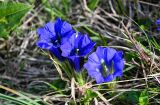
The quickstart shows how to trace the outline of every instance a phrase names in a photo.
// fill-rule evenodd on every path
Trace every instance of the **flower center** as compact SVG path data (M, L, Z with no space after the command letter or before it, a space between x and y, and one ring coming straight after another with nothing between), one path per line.
M58 43L58 40L56 40L55 43Z
M56 40L53 42L55 45L59 46L61 42L61 38L60 34L57 34Z
M108 76L108 68L105 63L104 59L99 60L101 61L102 67L102 74L104 77Z
M114 62L112 61L110 73L111 74L115 73L114 72L113 65L114 67Z
M75 50L76 55L77 54L79 53L79 49L77 47Z
M60 45L60 41L57 39L53 42L52 42L55 46L59 46Z

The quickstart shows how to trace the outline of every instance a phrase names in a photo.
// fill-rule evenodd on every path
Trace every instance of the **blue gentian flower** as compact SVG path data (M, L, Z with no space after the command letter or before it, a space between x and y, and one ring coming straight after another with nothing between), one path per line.
M63 56L69 59L71 63L71 65L72 63L76 71L80 71L82 65L83 59L83 57L90 53L95 44L95 42L92 42L90 38L86 35L81 35L81 33L75 33L75 35L72 35L70 39L70 40L62 45L61 45L62 55Z
M156 19L156 24L160 25L160 19L158 19L157 21Z
M60 45L64 43L72 36L75 31L72 28L71 24L70 24L65 21L63 21L59 18L54 22L56 23L52 22L48 22L48 23L43 26L45 27L38 28L37 32L39 36L39 41L36 43L39 48L40 46L40 48L49 50L54 56L60 60L64 59L63 58L61 55Z
M157 30L160 31L160 19L159 19L157 20L156 21L157 26L158 24Z
M94 77L97 83L109 82L113 80L118 76L120 77L122 76L122 72L124 67L124 59L122 58L123 54L122 51L116 51L115 49L107 47L107 48L98 47L95 53L94 51L90 56L89 54L88 60L89 61L84 64L84 68L86 68L88 72L88 73L93 79Z

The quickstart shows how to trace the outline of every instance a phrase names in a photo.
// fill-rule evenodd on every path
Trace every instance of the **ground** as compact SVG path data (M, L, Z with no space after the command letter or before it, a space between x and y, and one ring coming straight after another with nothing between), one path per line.
M116 85L117 83L116 89L110 89L105 86L107 85L100 85L93 82L92 86L88 87L92 90L98 91L100 93L89 93L96 97L92 100L85 97L85 99L89 100L91 105L101 105L105 104L122 105L138 105L136 104L145 105L160 105L159 93L160 89L159 86L160 82L159 78L160 74L160 47L159 38L158 24L156 24L156 20L160 18L160 0L87 0L6 0L5 2L18 2L33 6L32 7L21 20L20 24L16 28L9 31L9 36L6 38L0 38L0 88L2 88L0 91L0 102L4 105L20 105L11 102L14 101L8 97L9 101L6 101L2 98L9 96L16 98L20 100L27 97L26 101L31 101L28 105L63 105L66 103L75 105L71 91L73 90L71 84L61 79L55 67L52 62L46 54L46 52L36 46L36 43L38 39L37 28L42 26L50 21L54 21L59 17L72 24L75 30L88 34L92 40L96 42L96 46L109 47L124 51L125 66L122 77L117 79ZM78 92L84 89L75 86L75 97L79 97ZM77 103L81 102L80 99L76 98Z

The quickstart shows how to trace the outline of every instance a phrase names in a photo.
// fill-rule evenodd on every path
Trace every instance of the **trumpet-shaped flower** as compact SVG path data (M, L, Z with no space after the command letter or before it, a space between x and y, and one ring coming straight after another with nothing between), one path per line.
M107 47L107 48L98 47L95 53L94 51L91 55L90 54L88 58L88 62L84 64L84 68L86 68L88 72L89 75L96 80L97 83L109 82L113 80L118 76L120 77L122 76L122 72L124 67L124 59L122 58L123 54L121 51L116 51L115 49Z
M61 55L60 45L64 43L72 36L75 31L73 30L71 25L65 21L63 21L59 18L54 22L56 23L52 22L48 22L48 23L43 26L45 27L38 28L37 32L39 36L39 41L36 43L39 48L40 46L40 48L49 50L52 54L60 60L62 60L63 57Z
M90 38L86 35L81 35L81 33L75 33L75 35L72 35L69 41L65 43L60 47L62 51L62 56L63 56L69 59L71 63L72 63L76 71L80 71L82 65L83 59L83 57L90 53L95 44L95 42L92 42Z

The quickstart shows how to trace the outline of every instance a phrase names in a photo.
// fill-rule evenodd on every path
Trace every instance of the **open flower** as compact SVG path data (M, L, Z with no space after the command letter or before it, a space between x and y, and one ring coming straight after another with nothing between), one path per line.
M88 62L84 64L84 66L87 70L89 75L93 78L95 78L97 83L109 82L111 81L118 76L122 77L122 73L124 66L124 59L122 57L123 54L122 51L116 51L115 49L107 47L107 48L98 47L95 53L94 51L90 56L89 54L88 61Z
M75 31L73 30L71 25L65 21L63 21L59 18L54 22L56 23L52 22L48 22L48 23L43 26L45 27L38 28L37 32L39 36L39 41L36 43L39 48L40 46L40 48L49 50L52 54L60 60L62 60L61 52L60 48L59 48L61 44L65 43L65 41L67 41L70 37L71 36L72 36Z
M90 38L86 35L81 35L81 33L75 33L75 35L72 35L69 41L65 43L60 47L62 51L62 56L63 56L69 59L71 63L72 63L76 71L80 71L82 65L83 59L83 57L90 53L95 44L95 42L92 42Z

